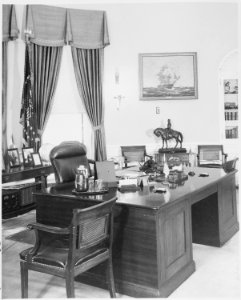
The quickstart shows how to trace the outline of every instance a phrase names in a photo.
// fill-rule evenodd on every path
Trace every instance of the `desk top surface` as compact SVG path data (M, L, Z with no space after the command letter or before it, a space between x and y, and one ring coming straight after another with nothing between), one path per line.
M49 195L58 197L60 199L68 199L73 201L86 200L104 201L112 197L116 196L118 197L117 204L148 208L153 209L159 209L170 204L186 197L194 195L208 188L214 188L214 192L217 191L217 183L221 182L229 177L234 175L237 171L234 171L227 174L223 169L203 168L190 168L186 168L185 173L192 171L196 172L194 176L188 176L187 180L182 183L184 184L176 187L175 189L163 183L152 183L148 186L144 186L143 189L133 192L121 192L114 188L110 188L108 194L98 195L85 195L77 196L72 193L74 187L74 183L57 184L34 194L38 195ZM131 174L137 174L136 169L125 169L127 170L118 171L116 175ZM152 189L160 187L167 189L165 193L155 193ZM199 177L201 173L206 173L210 176L204 177Z

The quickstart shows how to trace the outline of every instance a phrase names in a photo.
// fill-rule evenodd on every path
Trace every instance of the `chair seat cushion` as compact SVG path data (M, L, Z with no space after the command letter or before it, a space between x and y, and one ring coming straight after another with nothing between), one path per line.
M32 256L32 262L46 265L54 267L64 268L66 266L68 255L68 249L62 248L57 248L49 246L50 247L44 247L43 249L39 249L37 255ZM102 248L99 247L95 249L92 247L91 249L85 250L78 250L76 251L75 260L75 266L77 266L84 262L85 262L99 255L103 255L104 253L108 254L108 249L104 247ZM23 260L27 261L27 257L33 248L28 248L20 253L20 258Z

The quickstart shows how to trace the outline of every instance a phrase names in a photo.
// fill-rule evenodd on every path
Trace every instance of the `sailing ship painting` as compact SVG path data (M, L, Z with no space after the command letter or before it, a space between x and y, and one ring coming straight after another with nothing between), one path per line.
M169 54L140 54L139 58L140 60L140 96L141 100L159 100L182 99L197 99L197 68L196 53L171 53Z

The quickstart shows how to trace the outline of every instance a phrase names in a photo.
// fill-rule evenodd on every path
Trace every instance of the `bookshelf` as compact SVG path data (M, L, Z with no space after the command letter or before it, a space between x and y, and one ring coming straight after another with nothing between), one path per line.
M223 79L223 88L224 110L224 135L226 140L233 140L238 139L239 135L238 120L239 116L238 115L238 79L232 79Z

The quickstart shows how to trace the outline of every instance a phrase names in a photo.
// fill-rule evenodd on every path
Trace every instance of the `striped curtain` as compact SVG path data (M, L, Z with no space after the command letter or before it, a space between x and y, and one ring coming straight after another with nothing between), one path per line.
M19 32L17 25L16 19L15 6L9 4L7 5L2 5L2 160L3 164L6 165L7 163L7 147L8 149L7 140L7 93L8 61L8 42L17 39Z
M41 5L27 5L24 13L23 22L23 33L22 37L25 41L27 35L31 46L29 53L30 58L33 107L33 112L36 116L38 134L40 139L48 118L51 107L58 76L62 52L62 47L67 43L71 46L76 78L80 95L83 101L94 131L94 138L95 160L106 160L106 148L104 127L102 90L103 54L104 47L109 45L109 39L106 13L103 11L85 10L67 9L56 7Z
M79 92L82 99L88 116L92 125L94 133L94 155L96 161L102 161L107 159L106 148L105 136L104 123L104 114L102 94L102 81L103 73L102 69L103 61L103 48L99 49L82 49L71 47L74 66L75 75L78 87Z
M57 84L61 62L63 47L40 46L30 42L26 47L28 48L28 55L26 55L26 60L29 56L29 61L30 73L26 72L28 68L28 61L25 62L25 80L23 90L22 112L21 121L24 127L23 135L28 146L33 146L37 152L41 145L41 138L49 117Z
M8 42L4 41L6 42L2 42L2 152L3 162L6 162L7 158L6 152L7 152L7 105L7 76L8 72L7 67L7 60L8 56L7 54Z

